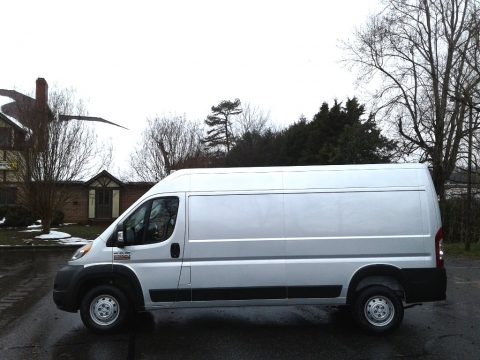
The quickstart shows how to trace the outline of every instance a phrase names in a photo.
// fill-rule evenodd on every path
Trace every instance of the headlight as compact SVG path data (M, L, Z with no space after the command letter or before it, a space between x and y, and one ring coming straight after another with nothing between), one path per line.
M72 257L71 260L75 260L79 259L85 255L89 252L92 246L92 242L90 242L77 250Z

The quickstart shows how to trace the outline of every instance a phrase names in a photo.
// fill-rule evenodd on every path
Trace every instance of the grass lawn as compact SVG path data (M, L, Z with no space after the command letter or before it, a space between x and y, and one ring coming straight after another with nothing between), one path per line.
M41 234L41 231L31 232L24 232L27 228L0 228L0 245L25 245L29 244L40 245L58 245L58 241L48 240L42 240L34 239L34 237ZM78 225L68 225L56 228L55 226L52 230L68 233L74 237L76 237L88 240L93 240L106 229L107 225L94 225L90 226Z
M444 251L446 255L446 256L451 255L459 255L473 258L477 258L480 259L480 242L470 244L471 248L469 252L468 252L464 250L465 246L464 243L448 243L444 242Z

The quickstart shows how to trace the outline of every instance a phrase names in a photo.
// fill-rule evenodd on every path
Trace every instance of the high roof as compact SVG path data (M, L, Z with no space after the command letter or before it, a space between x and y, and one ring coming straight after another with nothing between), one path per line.
M172 192L235 191L256 191L290 189L302 189L365 188L404 187L429 186L428 169L425 164L369 164L365 165L339 165L317 166L256 167L244 168L207 168L178 170L159 182L145 196L162 193Z

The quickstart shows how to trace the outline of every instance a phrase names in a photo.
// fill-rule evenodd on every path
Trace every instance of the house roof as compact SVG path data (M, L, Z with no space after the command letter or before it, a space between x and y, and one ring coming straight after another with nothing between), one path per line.
M101 172L89 180L85 182L85 185L88 185L92 183L102 177L106 177L109 178L121 186L125 185L124 184L124 183L115 177L106 170L102 170Z
M16 122L19 125L28 130L27 123L28 125L28 117L30 117L33 112L38 111L37 101L31 97L14 90L0 89L0 96L3 100L0 100L0 111L11 120ZM53 120L53 114L50 108L46 105L46 114L49 120Z
M15 90L0 89L0 110L1 118L17 129L31 135L33 129L28 128L31 120L33 116L40 116L42 120L53 121L54 115L48 104L48 85L44 78L38 78L36 82L36 99L21 93ZM100 117L63 114L57 114L58 120L63 121L77 120L86 121L100 122L120 127L126 129L125 127Z
M3 111L4 107L6 106L8 107L12 103L12 99L6 96L4 96L0 95L0 119L4 121L17 130L24 133L29 133L30 131L29 129L22 124L16 119L7 112Z

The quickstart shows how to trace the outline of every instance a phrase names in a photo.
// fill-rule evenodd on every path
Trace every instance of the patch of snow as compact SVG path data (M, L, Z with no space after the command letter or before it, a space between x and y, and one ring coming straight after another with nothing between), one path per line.
M43 234L35 237L35 239L48 240L56 240L60 239L71 238L71 235L67 233L56 231L50 231L50 233L48 234Z
M28 229L40 228L42 226L42 222L40 219L35 221L34 222L32 225L27 226L27 230Z
M65 245L83 245L87 244L93 240L88 240L76 237L71 237L69 238L63 239L59 239L58 242Z
M78 223L65 223L61 224L61 226L78 225L76 224Z
M19 231L19 232L26 233L35 232L39 232L42 230L38 228L38 230L36 227L35 229L31 229Z
M4 224L6 220L6 219L4 216L3 219L0 220L0 225Z

